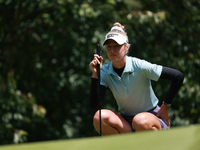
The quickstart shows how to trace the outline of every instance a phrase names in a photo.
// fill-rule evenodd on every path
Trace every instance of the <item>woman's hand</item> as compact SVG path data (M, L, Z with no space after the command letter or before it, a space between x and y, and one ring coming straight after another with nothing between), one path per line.
M96 54L94 54L94 58L93 59L90 63L89 66L93 74L92 75L93 78L98 78L97 71L97 64L100 64L100 69L102 69L102 65L103 57Z
M168 109L166 105L162 104L161 108L160 109L157 114L157 117L161 118L168 126L169 127L170 127L170 123Z

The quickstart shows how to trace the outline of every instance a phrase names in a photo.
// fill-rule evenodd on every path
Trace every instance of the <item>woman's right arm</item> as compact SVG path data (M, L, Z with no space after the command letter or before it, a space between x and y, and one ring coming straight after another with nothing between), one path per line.
M97 109L98 109L99 105L99 94L98 90L100 90L100 95L101 103L102 103L106 91L106 87L101 85L100 84L100 88L98 88L98 81L97 68L97 64L100 64L100 68L102 68L102 65L103 57L96 54L94 54L94 58L93 59L90 63L89 66L92 72L91 82L90 97L90 103L92 108Z
M102 104L106 91L106 87L102 85L100 85L100 90L99 88L100 92L100 96L98 93L98 79L96 78L91 78L91 82L90 97L90 104L93 109L98 109L99 107L99 103L101 99L101 104Z

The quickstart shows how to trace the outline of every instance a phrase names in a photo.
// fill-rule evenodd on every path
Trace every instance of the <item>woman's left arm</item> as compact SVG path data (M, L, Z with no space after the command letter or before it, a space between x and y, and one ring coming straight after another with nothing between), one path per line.
M163 119L168 125L169 127L170 125L169 119L169 115L168 111L167 106L171 105L173 99L178 92L182 84L184 79L184 74L179 71L178 70L166 67L163 67L161 74L160 79L164 79L172 81L171 82L171 84L167 94L164 100L160 110L158 111L157 116Z

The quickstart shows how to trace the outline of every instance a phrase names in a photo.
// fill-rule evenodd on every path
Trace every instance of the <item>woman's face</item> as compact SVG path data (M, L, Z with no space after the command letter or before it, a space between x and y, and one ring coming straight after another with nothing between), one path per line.
M108 57L113 63L119 63L124 62L126 61L126 57L125 57L128 51L129 47L124 44L123 45L119 45L118 43L113 40L108 40L106 43L106 49Z

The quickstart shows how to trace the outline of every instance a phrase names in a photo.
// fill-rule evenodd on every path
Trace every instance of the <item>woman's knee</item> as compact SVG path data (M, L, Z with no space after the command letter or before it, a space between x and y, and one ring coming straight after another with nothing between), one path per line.
M132 124L133 128L136 129L139 127L147 128L148 126L148 120L146 116L146 115L141 113L141 114L136 115L133 119Z
M132 126L134 130L135 129L136 131L149 130L156 130L161 129L161 126L159 121L156 116L152 115L154 114L146 113L141 113L137 115L133 118Z
M127 133L132 131L131 127L130 126L123 117L116 113L110 110L104 109L102 109L101 112L101 123L102 131L103 135L117 134L122 133ZM94 126L97 131L99 132L100 130L100 122L99 111L97 111L94 116L93 121Z
M110 115L108 114L110 114L110 110L102 109L101 112L101 121L105 122L107 119L108 121L108 119ZM93 122L94 126L99 125L100 120L100 116L99 109L95 114L93 118Z

